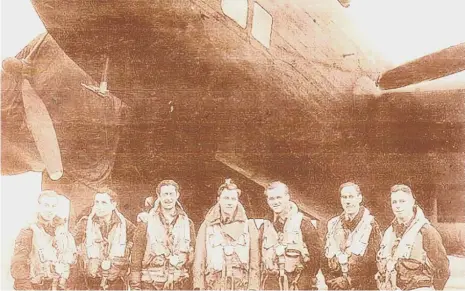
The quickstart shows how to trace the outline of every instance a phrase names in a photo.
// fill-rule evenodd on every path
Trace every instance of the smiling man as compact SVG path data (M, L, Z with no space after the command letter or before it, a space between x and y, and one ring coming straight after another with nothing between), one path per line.
M262 290L309 290L316 289L316 275L320 267L320 254L321 240L309 217L304 216L295 203L291 201L288 186L281 182L277 181L269 184L265 191L268 204L273 213L264 224L262 239Z
M15 281L14 290L63 290L67 289L67 281L70 276L71 267L76 261L77 252L74 240L67 228L65 221L56 214L59 208L59 195L53 191L42 191L38 198L39 210L37 214L36 221L26 228L22 229L16 240L14 252L11 265L11 274Z
M341 205L344 210L342 214L331 219L328 223L328 227L325 244L325 251L324 258L322 262L322 272L329 290L376 290L376 283L374 279L376 272L376 254L381 240L381 236L378 224L367 208L362 205L363 197L359 186L352 182L348 182L341 185L339 189Z
M448 258L440 235L425 216L422 210L417 204L411 189L405 185L399 184L391 187L391 205L395 218L391 225L384 234L379 252L377 256L378 273L376 274L379 290L443 290L450 275Z
M259 290L259 264L258 231L253 221L249 221L242 205L239 201L241 190L230 179L226 179L225 183L220 186L217 193L217 204L211 208L200 228L196 242L196 251L193 269L194 279L194 289L203 290Z
M179 186L174 180L162 180L156 188L156 194L152 208L139 223L136 229L134 237L134 246L132 256L130 282L131 290L190 290L190 271L193 259L195 235L194 225L187 215L179 202L180 194Z

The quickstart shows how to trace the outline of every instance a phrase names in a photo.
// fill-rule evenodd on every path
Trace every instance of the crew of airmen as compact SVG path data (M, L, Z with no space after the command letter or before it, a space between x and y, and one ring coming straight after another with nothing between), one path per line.
M329 220L324 241L320 237L310 218L305 215L293 201L287 185L278 181L268 184L264 193L271 212L266 219L248 219L244 206L240 203L241 191L229 178L217 190L217 203L210 208L196 235L194 225L178 200L181 194L179 185L174 180L164 180L157 186L155 195L145 200L146 210L137 216L137 227L120 213L116 193L108 189L95 193L93 207L78 222L73 233L68 232L67 222L57 215L59 196L55 191L43 191L38 198L39 210L34 221L21 231L16 241L11 267L15 290L255 290L318 290L317 275L320 269L329 290L442 290L449 277L449 262L439 233L430 223L417 203L411 189L405 185L394 185L390 192L391 205L395 218L383 235L375 218L363 204L363 196L359 186L351 182L343 183L339 189L343 213Z

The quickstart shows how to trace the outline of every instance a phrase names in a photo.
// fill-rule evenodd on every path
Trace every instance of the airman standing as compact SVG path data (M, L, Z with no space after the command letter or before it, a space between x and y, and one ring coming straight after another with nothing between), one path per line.
M220 186L217 193L217 204L210 209L201 226L196 241L196 251L193 269L194 277L194 289L207 290L259 290L259 255L258 230L253 222L248 220L243 205L238 201L242 191L228 178L225 183Z
M190 282L190 271L193 259L195 235L194 224L188 217L178 200L180 196L179 186L174 180L163 180L157 187L156 191L157 195L152 208L146 216L137 226L134 237L134 247L132 253L130 284L132 290L164 290L168 289L175 290L187 290L191 289Z
M42 191L38 198L39 208L36 222L32 223L29 227L22 229L16 240L14 252L11 265L11 273L14 280L14 286L15 290L64 290L68 288L67 283L70 276L71 266L76 263L77 252L74 239L69 231L65 220L56 215L59 207L59 195L53 191Z
M440 235L425 216L422 209L416 203L415 198L410 187L401 184L391 187L391 205L395 218L383 236L380 249L377 255L378 272L376 278L380 290L443 290L450 275L448 258Z
M80 247L80 261L82 264L82 273L83 281L76 284L79 290L126 290L127 288L125 281L129 265L129 258L135 226L121 214L117 207L117 194L108 188L95 194L93 207L90 214L80 220L76 226L74 235L77 243Z
M261 251L262 253L262 279L261 290L307 290L316 289L316 276L320 267L321 248L321 240L309 217L305 216L291 199L288 186L281 182L277 181L269 184L265 191L268 204L273 212L271 217L265 221L263 230Z
M329 290L376 290L376 283L374 277L376 273L376 255L381 239L381 234L377 223L369 210L362 205L363 196L358 185L352 182L348 182L341 185L339 189L341 205L344 210L342 214L331 219L328 223L328 227L325 245L325 254L322 264L322 272Z

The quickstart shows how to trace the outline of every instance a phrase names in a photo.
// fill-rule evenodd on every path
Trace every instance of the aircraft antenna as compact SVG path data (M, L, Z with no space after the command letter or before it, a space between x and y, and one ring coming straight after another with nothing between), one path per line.
M102 73L101 81L98 87L97 86L82 84L81 85L85 88L97 94L102 97L107 97L109 96L108 83L108 78L109 62L109 58L110 57L106 56L106 59L103 72Z
M109 57L106 57L106 59L103 74L102 72L102 77L100 85L100 91L103 95L104 94L108 91L108 82L107 77L109 65Z

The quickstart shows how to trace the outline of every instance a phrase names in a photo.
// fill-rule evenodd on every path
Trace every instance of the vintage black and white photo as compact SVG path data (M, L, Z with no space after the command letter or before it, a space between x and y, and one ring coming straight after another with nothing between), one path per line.
M17 0L2 1L1 140L1 185L2 290L462 290L465 286L465 4L460 0Z

